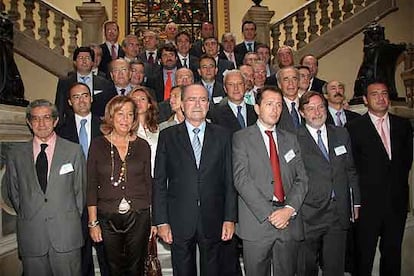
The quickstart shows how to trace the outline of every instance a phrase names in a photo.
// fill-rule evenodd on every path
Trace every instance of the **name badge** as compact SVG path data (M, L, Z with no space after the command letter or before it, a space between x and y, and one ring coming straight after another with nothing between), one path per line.
M216 104L220 103L223 98L222 96L216 96L218 97L213 97L213 103Z
M73 165L70 163L66 163L68 164L64 164L61 166L59 174L62 175L69 173L74 171Z
M340 145L342 146L339 146L335 148L334 149L336 156L339 156L344 154L347 153L346 147L344 145Z
M296 156L294 151L292 150L294 149L292 149L288 151L284 156L285 159L287 163L288 163Z
M94 95L95 95L99 94L103 92L103 90L95 90L93 91Z

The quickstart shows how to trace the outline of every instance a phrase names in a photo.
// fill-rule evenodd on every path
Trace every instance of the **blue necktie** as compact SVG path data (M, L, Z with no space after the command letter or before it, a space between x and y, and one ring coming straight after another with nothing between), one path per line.
M252 43L247 43L248 48L248 52L253 52Z
M317 140L318 147L319 147L326 160L330 161L329 160L329 155L327 150L323 142L321 135L321 130L317 130L318 139Z
M213 99L212 98L213 91L212 90L212 85L211 84L207 84L206 87L208 92L209 100Z
M87 120L85 119L83 119L80 121L81 125L79 133L79 141L85 156L86 159L88 155L88 138L87 131L85 126L87 122Z
M237 106L237 119L241 127L241 128L245 128L246 127L244 118L241 112L242 106Z
M82 83L87 84L90 78L89 76L81 76L80 79Z
M295 107L296 103L297 102L291 102L291 114L295 128L298 128L300 124L299 117L298 113L297 112Z
M202 148L201 143L199 139L198 134L200 131L200 129L198 128L193 128L194 136L192 140L192 145L196 162L197 167L198 169L200 164L201 154Z
M336 125L342 127L343 125L341 118L341 111L337 111L336 113L336 117L337 121Z

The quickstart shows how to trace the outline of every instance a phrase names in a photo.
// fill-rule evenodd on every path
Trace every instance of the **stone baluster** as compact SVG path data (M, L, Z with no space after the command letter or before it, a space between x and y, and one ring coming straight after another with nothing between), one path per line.
M318 34L319 27L317 23L316 16L317 12L318 12L316 4L316 1L309 5L308 9L309 23L308 32L310 33L309 37L309 41L312 41L320 36Z
M14 23L14 27L19 30L20 30L20 23L17 21L19 21L21 17L18 8L18 0L11 0L10 3L10 8L8 12L8 16L10 20Z
M329 5L328 0L320 0L319 5L319 7L321 11L321 17L319 22L321 26L320 33L321 31L321 35L330 29L329 24L330 24L330 20L328 12L328 9Z
M303 9L299 10L296 16L297 28L297 33L296 37L297 41L297 49L299 49L305 46L306 44L305 40L307 36L307 34L304 28L305 15L305 11L306 10Z
M64 53L62 46L64 44L64 40L62 36L62 29L64 24L62 16L57 13L54 13L54 19L53 23L55 24L55 35L53 39L53 42L55 46L53 49L56 53L63 55Z
M25 13L25 17L23 21L23 24L25 28L23 32L27 35L34 38L35 34L33 30L35 26L35 23L33 19L33 11L35 7L34 2L34 0L26 0L24 1Z
M49 9L46 7L42 5L40 5L38 13L40 18L40 25L38 29L39 39L38 39L40 43L42 43L44 46L49 47L49 43L50 45L48 38L50 34L48 27Z
M377 0L366 0L365 3L365 7L366 7L376 1Z
M342 7L342 11L344 12L343 19L344 20L345 20L353 15L352 11L353 9L353 5L351 1L352 0L344 0Z
M364 1L365 0L353 0L354 8L354 13L356 13L360 11L363 7L362 5Z
M69 56L72 56L74 51L77 47L77 36L78 32L76 24L73 22L69 22L69 26L68 30L69 34L69 43L68 48Z
M339 0L331 0L332 4L332 10L331 14L332 22L332 27L341 23L341 17L342 13L340 7Z
M273 59L273 63L274 65L277 61L276 60L277 52L280 46L280 34L281 36L280 28L280 24L274 24L271 29L272 42L273 46L272 53L273 57L276 57Z
M288 45L288 46L292 47L294 46L294 42L292 34L293 24L293 22L292 17L290 17L285 20L284 25L285 38L284 45Z

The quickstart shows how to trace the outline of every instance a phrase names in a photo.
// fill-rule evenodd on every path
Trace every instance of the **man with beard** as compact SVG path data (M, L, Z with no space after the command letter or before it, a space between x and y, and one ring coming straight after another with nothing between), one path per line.
M328 109L326 123L331 124L338 126L344 126L348 122L361 116L357 113L343 108L343 104L345 99L344 90L345 89L344 84L336 80L332 80L323 86L322 90L327 100L328 105Z

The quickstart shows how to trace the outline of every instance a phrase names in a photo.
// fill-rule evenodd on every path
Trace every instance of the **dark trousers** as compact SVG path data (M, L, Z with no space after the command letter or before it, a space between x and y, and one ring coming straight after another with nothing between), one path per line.
M378 217L380 210L377 210L375 215L364 212L363 208L361 208L360 218L357 223L356 232L357 268L357 275L362 276L367 276L372 274L372 269L375 256L378 238L380 238L379 248L381 256L380 259L380 276L399 275L401 274L401 248L405 226L406 216L406 212L401 212L400 214L392 213L392 209L390 206L387 211L380 213L382 217Z
M215 276L220 275L219 261L221 241L220 237L206 238L202 229L201 222L198 222L195 234L189 238L184 238L174 235L174 231L172 228L173 234L173 243L171 247L173 271L173 276L193 276L197 275L196 256L196 245L198 245L200 254L200 270L201 276Z
M239 258L241 254L241 239L237 235L233 235L232 240L228 241L221 241L220 258L220 276L240 276L242 275L240 263Z
M89 232L89 228L87 227L88 221L88 214L86 206L81 217L82 225L82 229L85 242L84 246L81 249L81 266L82 276L93 276L95 275L93 259L92 248L94 246L96 250L101 276L109 276L109 270L105 255L103 242L99 243L95 245L90 237Z
M118 214L98 214L98 216L100 221L107 259L109 267L110 275L115 276L132 276L143 275L144 269L144 263L147 252L150 230L150 214L149 209L144 209L146 210L131 211L124 215Z

